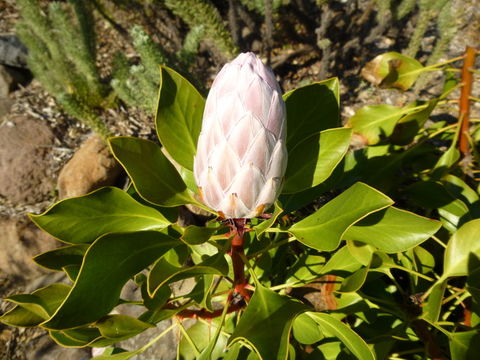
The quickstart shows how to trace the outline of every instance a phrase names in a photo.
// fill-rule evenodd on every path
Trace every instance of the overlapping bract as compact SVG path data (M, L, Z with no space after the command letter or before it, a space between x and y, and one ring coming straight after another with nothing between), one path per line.
M217 211L227 218L251 218L259 215L275 201L278 196L287 165L287 153L285 144L286 128L286 111L279 86L271 70L253 53L243 53L231 62L225 65L215 79L207 99L203 119L202 128L198 141L194 165L194 174L205 204Z

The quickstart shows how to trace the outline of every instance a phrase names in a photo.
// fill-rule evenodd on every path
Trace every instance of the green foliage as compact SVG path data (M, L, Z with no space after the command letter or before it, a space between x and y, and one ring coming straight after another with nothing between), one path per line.
M221 54L228 59L232 58L236 55L237 51L230 33L224 25L217 8L208 0L186 0L182 1L172 0L165 0L165 4L171 11L182 19L189 26L191 30L195 29L204 31L204 38L212 43Z
M249 274L247 284L239 283L231 233L222 218L213 216L202 226L180 227L172 216L180 205L201 205L192 176L192 159L195 153L204 99L191 83L172 69L161 66L156 128L162 147L151 141L129 137L113 137L109 141L112 152L127 172L134 186L127 191L106 187L85 196L64 200L31 219L40 227L68 245L37 255L34 260L47 269L66 272L72 284L55 284L28 294L12 295L4 300L14 305L0 319L10 326L42 326L59 345L78 347L105 347L154 327L161 320L176 318L172 325L142 347L134 351L109 350L96 359L128 359L139 354L175 327L181 335L178 347L179 359L255 359L338 358L385 359L403 353L416 358L432 358L435 351L456 359L468 358L478 339L480 251L480 204L474 181L458 166L458 124L427 122L434 108L440 107L447 93L427 102L415 102L403 108L385 105L362 107L342 128L339 122L339 84L337 78L311 84L285 94L288 119L287 145L291 161L286 173L284 193L266 218L250 219L239 256ZM378 58L379 63L399 60L408 65L395 67L396 80L384 82L392 68L380 74L380 83L410 88L425 67L402 55L389 53ZM121 289L131 279L139 286L138 299L120 298ZM144 306L144 312L136 318L114 313L120 306ZM178 294L172 284L189 277L195 284L189 292ZM352 132L367 139L360 148L349 148ZM462 324L463 303L473 313L471 322ZM199 320L186 330L182 319L195 317ZM440 137L442 149L431 139Z
M103 84L96 66L96 46L93 16L89 2L83 0L79 1L69 1L69 5L58 2L52 2L48 7L48 11L44 11L38 1L30 0L21 0L17 3L20 8L22 18L17 27L18 35L29 50L28 63L30 69L43 85L57 100L66 112L84 122L100 135L106 136L108 132L105 125L96 113L96 109L107 106L108 87Z

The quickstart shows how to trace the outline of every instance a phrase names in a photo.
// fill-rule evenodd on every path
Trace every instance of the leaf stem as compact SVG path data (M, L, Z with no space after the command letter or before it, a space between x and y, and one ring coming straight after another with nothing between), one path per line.
M433 235L432 234L431 238L440 245L444 248L448 247L447 246L447 245L443 243L440 239Z

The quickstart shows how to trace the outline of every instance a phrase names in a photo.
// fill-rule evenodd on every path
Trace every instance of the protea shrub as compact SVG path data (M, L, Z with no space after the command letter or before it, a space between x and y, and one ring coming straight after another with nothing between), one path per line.
M286 112L279 85L272 71L253 53L242 53L231 62L226 64L215 78L206 102L201 132L198 141L194 165L194 175L204 203L225 218L251 218L261 215L263 211L273 204L280 192L287 163L287 152L285 144L286 128Z

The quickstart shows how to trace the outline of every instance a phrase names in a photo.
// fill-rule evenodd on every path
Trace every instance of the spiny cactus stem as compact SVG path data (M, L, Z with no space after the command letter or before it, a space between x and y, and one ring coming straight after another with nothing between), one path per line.
M470 70L474 68L476 53L476 49L467 45L464 62L462 70L462 86L459 104L460 102L459 115L461 123L461 127L459 143L459 147L465 158L470 157L470 151L469 136L468 132L469 128L469 113L471 90L472 92L473 74Z
M248 301L250 298L250 293L245 288L247 284L246 281L244 264L242 259L242 255L244 255L244 235L246 231L248 231L245 227L247 219L242 218L240 219L232 219L231 225L233 237L231 245L231 254L232 262L234 273L234 291L239 294Z

